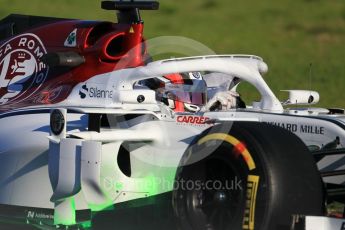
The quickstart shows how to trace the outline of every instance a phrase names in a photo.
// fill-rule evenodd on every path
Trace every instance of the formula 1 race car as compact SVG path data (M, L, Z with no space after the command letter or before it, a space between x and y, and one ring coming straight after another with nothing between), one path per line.
M345 203L345 110L311 108L319 99L318 93L310 90L289 90L289 100L280 102L262 78L269 68L261 57L247 55L210 55L152 61L143 36L143 24L138 10L157 10L158 2L126 2L102 1L102 9L117 10L118 23L64 19L18 15L11 15L0 21L0 211L1 229L35 228L44 229L64 228L69 229L291 229L345 229L345 220L328 217L327 207L331 202ZM261 96L261 100L246 106L235 89L243 81L255 86ZM308 108L290 108L296 105L308 105ZM223 101L219 95L231 95Z

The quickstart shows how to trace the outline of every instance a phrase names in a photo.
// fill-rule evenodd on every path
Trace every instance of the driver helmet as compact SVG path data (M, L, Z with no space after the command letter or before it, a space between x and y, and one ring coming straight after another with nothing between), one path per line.
M200 72L191 72L187 73L178 73L170 74L145 81L143 84L150 88L156 90L157 94L157 100L162 102L167 105L171 109L177 112L196 112L200 110L207 102L207 86Z

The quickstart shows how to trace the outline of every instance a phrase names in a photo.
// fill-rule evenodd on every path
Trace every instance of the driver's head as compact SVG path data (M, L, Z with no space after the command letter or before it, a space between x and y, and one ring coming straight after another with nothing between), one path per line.
M200 72L190 72L188 73L178 73L170 74L154 79L145 82L144 84L150 88L157 91L157 99L164 103L176 112L195 112L199 111L201 107L205 105L207 101L207 87L202 75Z
M200 72L191 72L189 73L170 74L163 77L169 80L165 84L164 91L162 95L162 101L168 105L172 109L176 112L196 112L200 110L200 108L206 104L207 96L207 89L206 84Z

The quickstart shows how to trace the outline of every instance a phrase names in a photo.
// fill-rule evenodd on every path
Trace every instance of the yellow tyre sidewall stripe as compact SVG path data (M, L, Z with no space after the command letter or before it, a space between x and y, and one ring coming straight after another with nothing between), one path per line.
M215 134L210 134L202 138L198 141L198 145L200 145L208 141L214 140L218 140L227 142L234 146L239 145L237 144L242 144L239 140L232 136L228 134L222 133L213 133ZM255 163L251 155L247 149L248 148L244 148L243 152L242 150L241 153L242 157L244 158L250 171L254 170L256 167Z
M255 216L255 210L258 187L260 177L255 175L248 175L247 182L247 188L246 205L243 222L243 229L254 230ZM198 142L198 146L206 142L214 140L218 140L227 142L234 146L234 147L240 144L242 144L239 140L232 136L228 134L222 133L213 133L215 134L210 134L202 138ZM247 148L244 148L241 152L242 157L244 158L250 171L254 170L256 167L254 160Z

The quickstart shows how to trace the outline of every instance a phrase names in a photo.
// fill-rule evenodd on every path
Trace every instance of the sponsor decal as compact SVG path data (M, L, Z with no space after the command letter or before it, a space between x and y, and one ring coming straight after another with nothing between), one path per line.
M27 218L30 219L52 219L50 220L54 219L54 216L52 214L48 214L40 212L31 211L27 211Z
M71 87L68 85L61 85L59 86L55 86L55 88L50 88L52 89L47 88L41 91L37 96L33 97L32 98L32 102L29 103L39 104L43 103L44 104L50 104L56 102L64 92L68 91Z
M324 135L325 131L325 128L321 126L307 125L300 125L289 123L271 122L266 122L266 123L277 126L281 127L295 133L304 133L313 134Z
M89 90L86 85L86 84L82 86L79 92L79 94L81 98L81 99L85 99L87 94L88 94L88 90Z
M247 184L246 205L243 222L243 229L254 230L255 216L255 212L256 200L258 188L259 180L259 176L253 175L248 175Z
M80 90L79 93L81 99L85 99L86 97L90 98L101 99L112 99L113 97L113 90L103 89L101 87L97 86L88 86L87 84L83 84L85 85L82 85Z
M29 97L37 91L45 81L48 73L48 67L40 60L47 52L41 40L35 34L22 34L22 35L15 37L3 44L0 48L0 105L6 104L12 102L12 101L19 102Z
M307 125L301 125L300 128L300 132L302 133L317 134L324 135L324 127L317 126Z
M35 216L35 212L33 211L28 211L27 216L27 218L34 218Z
M210 118L208 117L198 116L186 115L179 115L181 116L177 116L176 121L179 123L183 124L198 125L202 125L209 124L206 122L210 120Z
M77 29L74 29L68 36L65 41L64 44L64 46L69 47L76 47L77 45Z
M193 72L189 74L190 78L193 79L198 80L202 80L202 76L200 72Z

